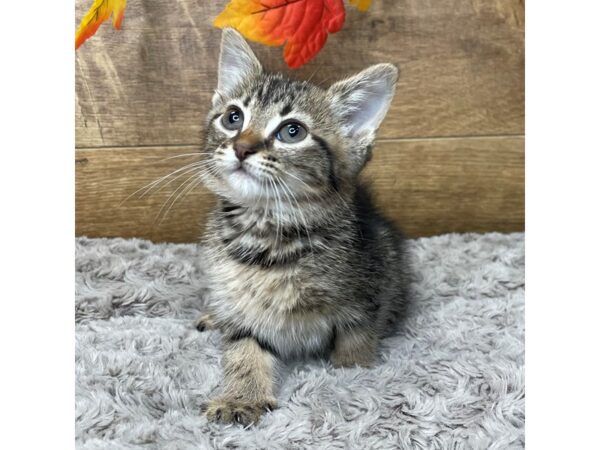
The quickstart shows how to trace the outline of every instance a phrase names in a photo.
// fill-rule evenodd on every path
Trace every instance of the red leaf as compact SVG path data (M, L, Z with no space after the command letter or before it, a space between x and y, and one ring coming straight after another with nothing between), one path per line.
M341 29L345 20L345 11L343 0L232 0L215 20L215 26L222 28L229 26L237 29L247 38L266 45L284 45L284 59L290 68L300 67L315 56L325 44L329 33L335 33Z

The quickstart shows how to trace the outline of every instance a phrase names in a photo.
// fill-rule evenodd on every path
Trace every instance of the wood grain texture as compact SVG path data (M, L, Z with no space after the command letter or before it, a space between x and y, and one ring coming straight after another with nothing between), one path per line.
M383 211L397 222L410 237L428 236L451 232L484 232L495 231L508 232L524 230L524 139L520 137L496 138L420 139L404 141L388 141L378 143L373 159L365 171L365 178L371 180L379 205Z
M185 187L177 191L180 184L188 179L189 175L184 170L174 176L183 175L169 184L163 183L144 196L145 189L128 199L129 196L148 184L197 159L191 158L164 159L172 156L197 151L196 147L148 147L140 148L76 150L76 235L95 237L140 237L155 241L186 242L198 241L206 211L212 206L212 196L201 187L194 189L182 198L167 212L170 204Z
M524 144L522 136L499 138L427 139L379 141L375 148L374 156L365 173L365 177L371 180L379 205L392 218L412 237L434 235L448 232L487 231L522 231L524 226ZM183 158L164 160L164 158L195 151L196 147L177 146L136 148L82 149L76 151L76 234L98 237L122 236L147 238L155 241L196 242L201 233L205 215L213 203L213 197L200 187L192 191L174 206L162 222L154 223L161 207L185 176L174 182L162 191L139 200L135 197L119 205L127 196L148 183L194 160Z
M290 75L299 78L312 78L315 82L325 85L342 76L356 72L373 63L392 62L400 65L401 75L396 97L379 134L380 138L506 135L523 134L524 104L523 0L376 0L366 14L349 7L345 28L330 37L323 51L311 63ZM149 1L129 2L121 31L114 31L108 23L76 52L76 147L104 147L199 144L202 126L216 80L216 69L220 31L212 27L212 21L227 1L155 0ZM283 69L282 49L253 45L266 67L276 70ZM76 17L79 21L92 1L76 0Z

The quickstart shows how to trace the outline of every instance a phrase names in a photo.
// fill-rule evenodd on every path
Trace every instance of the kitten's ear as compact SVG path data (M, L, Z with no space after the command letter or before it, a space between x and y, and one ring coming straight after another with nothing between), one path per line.
M228 96L244 81L262 73L262 66L241 34L232 28L224 28L222 32L222 36L218 74L218 82L217 91L213 99L213 104L220 95Z
M349 138L358 139L364 144L368 144L374 139L376 131L385 117L391 103L395 90L395 86L398 76L398 70L393 64L379 64L370 67L351 77L333 84L328 91L334 111L338 114L341 119L344 134Z

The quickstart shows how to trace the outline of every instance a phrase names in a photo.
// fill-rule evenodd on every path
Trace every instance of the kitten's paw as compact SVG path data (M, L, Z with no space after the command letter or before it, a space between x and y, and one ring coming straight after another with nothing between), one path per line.
M375 355L367 353L361 354L341 352L337 352L334 350L331 355L330 359L332 363L335 368L346 367L353 367L358 366L366 368L370 368L374 367L375 363Z
M215 329L217 327L216 326L212 317L212 315L208 314L202 314L194 321L194 325L197 330L201 332L203 331Z
M271 411L277 407L277 403L275 399L269 398L251 401L233 399L228 397L220 397L209 402L205 412L208 419L211 421L240 423L245 426L250 424L257 423L262 415L267 411Z

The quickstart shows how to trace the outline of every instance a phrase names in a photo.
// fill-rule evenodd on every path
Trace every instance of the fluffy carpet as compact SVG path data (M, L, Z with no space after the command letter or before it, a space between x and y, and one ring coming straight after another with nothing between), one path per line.
M201 405L218 389L222 376L219 332L198 333L191 323L202 308L206 287L203 280L202 247L195 245L157 244L142 240L78 238L77 242L76 271L76 436L78 449L300 449L304 448L327 449L492 449L523 448L524 439L524 234L447 235L410 241L410 248L418 274L415 289L419 298L398 335L383 341L380 364L374 369L335 369L327 362L319 360L300 361L290 367L278 390L279 408L268 414L255 427L209 423L200 412Z

